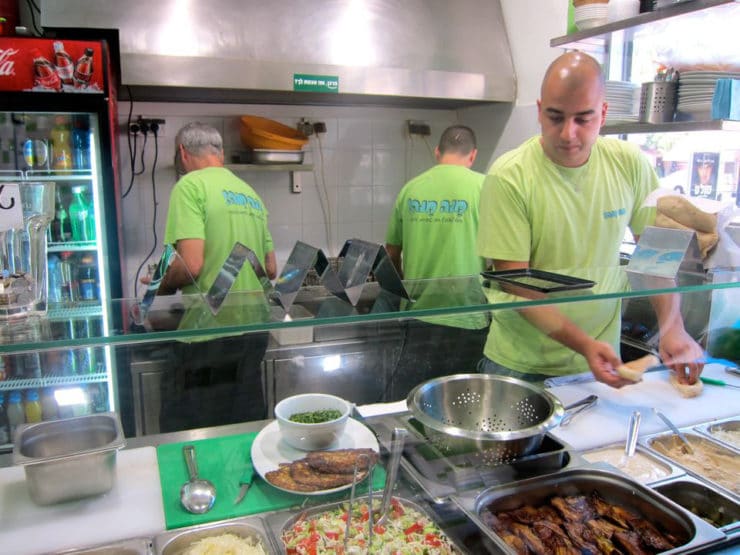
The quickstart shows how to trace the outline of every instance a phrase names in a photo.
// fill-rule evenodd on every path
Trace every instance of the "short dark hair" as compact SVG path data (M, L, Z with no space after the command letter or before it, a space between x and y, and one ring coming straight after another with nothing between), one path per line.
M466 155L470 153L477 148L476 137L472 129L463 125L453 125L444 130L440 138L438 146L440 154L451 153Z

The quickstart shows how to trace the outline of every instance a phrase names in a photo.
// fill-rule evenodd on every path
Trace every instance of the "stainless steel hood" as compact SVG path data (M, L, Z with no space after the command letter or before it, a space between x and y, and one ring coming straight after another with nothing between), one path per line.
M337 104L347 102L411 102L420 105L464 105L493 102L514 102L516 90L512 60L500 0L214 0L42 0L41 5L41 25L45 28L74 28L119 29L122 84L153 94L164 87L171 101L194 95L218 102L248 99L281 102L313 102ZM294 76L300 74L338 77L338 95L327 92L295 92Z

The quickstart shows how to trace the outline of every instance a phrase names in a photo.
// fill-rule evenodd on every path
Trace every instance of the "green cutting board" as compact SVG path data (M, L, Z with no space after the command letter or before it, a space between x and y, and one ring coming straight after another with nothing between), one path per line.
M275 488L255 474L253 482L244 499L237 505L233 505L239 489L239 479L245 470L250 457L251 445L258 433L249 433L178 443L164 444L157 447L157 455L166 525L167 529L184 527L269 511L298 508L305 503L307 496L299 494L291 494ZM216 486L217 498L213 508L207 513L198 515L189 513L181 506L179 498L180 487L189 479L181 447L192 444L195 448L199 477L210 480ZM324 496L311 496L311 504L336 501L348 497L350 489ZM373 490L383 488L385 480L385 471L378 465L373 473ZM356 493L367 492L367 486L366 482L357 486Z

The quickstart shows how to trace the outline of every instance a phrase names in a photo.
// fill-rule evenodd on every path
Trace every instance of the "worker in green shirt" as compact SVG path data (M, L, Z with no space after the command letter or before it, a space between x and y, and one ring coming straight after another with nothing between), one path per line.
M470 302L470 295L481 295L477 277L485 267L485 261L476 252L476 239L478 227L478 207L483 175L470 169L477 155L476 136L471 128L461 125L453 125L444 130L435 151L436 165L408 182L399 193L387 227L386 248L392 261L410 289L415 301L409 307L417 310ZM415 385L435 377L463 372L473 372L482 354L488 322L484 314L427 317L404 322L404 339L399 360L389 386L390 397L397 398L405 396ZM474 301L485 302L483 298Z

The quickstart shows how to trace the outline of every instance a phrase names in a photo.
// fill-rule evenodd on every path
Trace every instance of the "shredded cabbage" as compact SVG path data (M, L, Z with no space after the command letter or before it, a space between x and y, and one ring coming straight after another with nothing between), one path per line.
M256 539L241 537L231 533L206 537L192 543L180 555L267 555L261 543Z
M374 525L373 530L372 545L368 545L369 537L369 513L367 503L358 503L353 506L350 528L350 538L345 552L344 545L348 507L345 503L335 509L300 519L288 530L283 532L282 539L289 555L338 554L350 555L371 553L381 555L447 555L456 553L450 542L438 526L425 515L393 498L388 518L382 526ZM377 520L381 501L375 500L373 504L373 521Z

